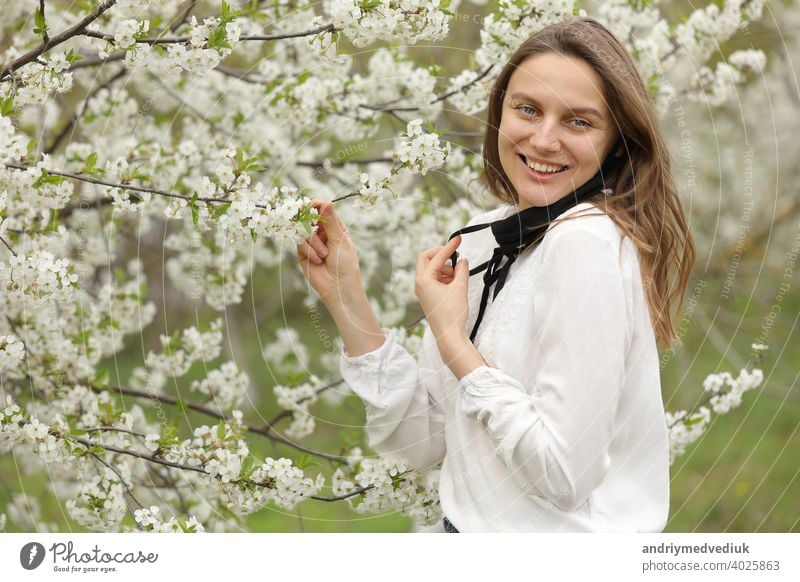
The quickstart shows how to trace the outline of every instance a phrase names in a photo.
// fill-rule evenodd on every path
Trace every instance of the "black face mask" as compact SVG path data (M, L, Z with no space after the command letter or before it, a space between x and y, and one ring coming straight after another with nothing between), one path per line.
M519 254L529 247L537 245L544 236L552 220L581 202L602 193L607 195L611 191L604 186L610 179L612 172L622 158L611 154L606 160L596 174L584 184L569 194L548 206L528 208L506 218L489 223L478 224L459 229L449 236L449 240L460 234L466 234L490 227L497 243L492 257L484 263L470 270L470 276L486 271L483 278L484 284L478 316L469 338L473 343L483 317L492 285L495 285L492 299L495 299L504 286L509 270ZM454 252L450 259L454 268L458 258L458 253ZM618 148L615 144L612 153ZM506 260L503 264L503 256Z

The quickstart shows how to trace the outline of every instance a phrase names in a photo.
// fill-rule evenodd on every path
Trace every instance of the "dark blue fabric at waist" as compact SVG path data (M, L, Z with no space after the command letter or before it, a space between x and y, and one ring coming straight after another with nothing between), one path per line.
M443 516L443 521L444 529L446 533L460 533L458 529L452 524L446 516L444 518Z

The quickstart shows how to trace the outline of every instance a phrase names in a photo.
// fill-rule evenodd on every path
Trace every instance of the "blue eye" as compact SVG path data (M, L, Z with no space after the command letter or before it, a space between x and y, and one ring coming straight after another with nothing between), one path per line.
M583 128L591 127L590 126L590 124L584 120L580 119L575 119L571 121L574 123L579 123L583 125L576 125L576 127Z
M522 105L516 109L526 114L527 115L533 115L536 111L534 108L528 105ZM527 110L525 109L530 110L531 113L527 113L523 110Z

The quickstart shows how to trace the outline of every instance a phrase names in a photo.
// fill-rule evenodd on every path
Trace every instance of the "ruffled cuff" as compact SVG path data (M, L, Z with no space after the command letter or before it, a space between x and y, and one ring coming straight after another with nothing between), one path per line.
M372 408L385 412L387 408L387 388L391 386L391 392L396 393L405 388L413 390L414 384L412 380L416 378L415 362L403 347L396 341L397 331L387 328L382 328L387 340L379 348L359 356L349 357L343 349L340 360L340 372L347 385L366 403Z
M374 350L358 356L351 357L347 355L346 350L342 347L341 360L341 364L354 368L367 368L378 364L386 359L391 349L392 344L396 341L396 330L388 328L382 328L386 339L382 345Z
M459 384L459 388L467 394L477 397L491 396L497 394L498 388L503 389L512 386L524 392L524 387L519 381L496 368L485 365L476 368L460 379Z

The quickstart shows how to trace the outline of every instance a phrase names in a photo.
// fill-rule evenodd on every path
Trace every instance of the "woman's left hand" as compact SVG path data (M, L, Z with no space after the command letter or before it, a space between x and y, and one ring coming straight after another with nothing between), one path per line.
M466 259L460 259L454 269L445 263L461 243L461 236L457 235L443 247L434 247L418 254L416 269L415 294L424 312L436 339L440 342L447 337L456 338L464 336L468 312L467 291L469 275L469 268Z

